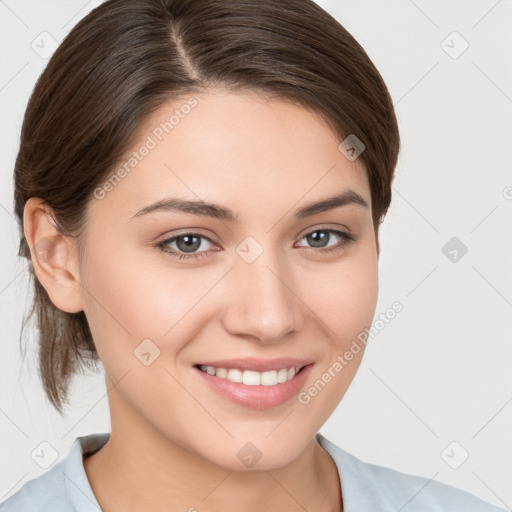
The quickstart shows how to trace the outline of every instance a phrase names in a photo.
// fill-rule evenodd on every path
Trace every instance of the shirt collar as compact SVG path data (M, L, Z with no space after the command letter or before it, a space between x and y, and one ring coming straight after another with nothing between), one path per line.
M94 495L86 474L83 463L83 455L91 454L98 450L109 440L110 433L97 433L76 438L72 446L63 471L66 492L76 511L77 512L101 512L101 509Z
M369 471L372 466L363 462L324 437L319 431L315 436L318 443L330 454L334 461L338 470L344 512L359 512L362 510L382 510L383 505L382 501L378 502L373 491L373 487Z

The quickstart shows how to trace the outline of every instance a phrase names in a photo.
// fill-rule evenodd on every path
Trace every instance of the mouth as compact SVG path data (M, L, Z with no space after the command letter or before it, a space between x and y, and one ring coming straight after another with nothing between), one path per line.
M221 379L225 379L231 382L238 383L242 383L248 386L273 386L291 381L294 377L304 369L307 365L299 366L285 367L275 370L260 371L252 370L245 370L238 368L225 368L199 364L194 366L203 372Z
M257 409L266 409L283 405L298 393L304 385L314 365L311 361L286 358L270 361L265 361L250 359L208 362L211 364L196 364L192 367L195 374L199 376L201 383L206 386L209 392L214 391L218 396L236 404Z

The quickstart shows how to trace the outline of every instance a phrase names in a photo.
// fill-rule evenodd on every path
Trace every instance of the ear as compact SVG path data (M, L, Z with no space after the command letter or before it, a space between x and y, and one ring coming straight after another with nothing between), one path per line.
M74 313L82 311L83 307L78 260L75 243L73 239L62 234L59 230L48 207L43 206L42 198L31 197L25 204L23 221L25 237L30 248L32 264L37 278L47 292L52 303L59 309L65 312Z

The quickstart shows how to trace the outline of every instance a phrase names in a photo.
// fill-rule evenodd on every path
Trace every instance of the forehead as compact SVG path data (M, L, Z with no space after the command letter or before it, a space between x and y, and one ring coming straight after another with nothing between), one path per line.
M112 183L99 208L116 206L134 214L137 208L166 195L212 200L232 205L238 209L275 205L277 209L297 204L303 196L305 201L351 188L371 202L366 172L360 160L350 161L338 148L341 141L319 114L296 103L249 92L229 92L218 88L205 92L187 95L162 105L141 124L134 142L110 175L120 175Z

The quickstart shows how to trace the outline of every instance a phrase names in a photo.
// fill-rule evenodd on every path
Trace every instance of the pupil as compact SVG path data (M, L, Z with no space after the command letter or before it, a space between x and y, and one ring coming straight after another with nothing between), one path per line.
M184 252L193 252L199 248L200 244L200 237L196 236L183 235L177 238L177 244L178 248ZM184 243L180 243L182 240Z
M309 237L308 238L308 243L309 243L314 247L324 247L325 243L328 239L329 234L325 231L317 231L307 236Z

